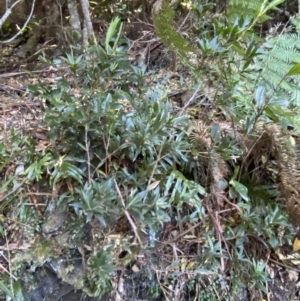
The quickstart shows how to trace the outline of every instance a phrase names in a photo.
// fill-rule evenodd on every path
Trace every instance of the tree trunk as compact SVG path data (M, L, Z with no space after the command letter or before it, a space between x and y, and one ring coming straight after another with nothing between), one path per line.
M77 1L75 0L68 0L68 10L70 14L70 23L72 30L72 39L74 39L75 43L80 41L82 37L81 28L81 22L77 7Z
M90 43L92 44L96 44L97 43L95 37L93 27L90 16L88 0L80 0L83 14L84 18L84 27L87 33L87 40L85 40L83 41L83 45L86 46Z

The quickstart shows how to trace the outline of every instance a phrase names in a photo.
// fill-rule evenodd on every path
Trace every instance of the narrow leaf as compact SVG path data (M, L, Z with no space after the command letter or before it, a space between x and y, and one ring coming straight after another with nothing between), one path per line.
M218 142L220 139L221 138L220 127L218 124L213 124L212 128L211 129L211 135L214 142Z
M262 107L265 103L265 87L261 86L258 86L257 91L256 89L255 100L256 104L260 107Z
M288 71L287 76L298 75L300 74L300 63L297 63Z
M274 8L275 7L280 4L284 2L286 0L275 0L270 3L268 5L265 10L266 11L267 11Z
M19 301L24 301L24 296L23 296L21 283L18 281L14 282L13 285L14 295L16 296L16 300Z
M230 183L238 193L245 201L249 201L248 192L248 191L247 187L240 183L234 180L231 180Z
M148 186L147 190L150 191L154 189L159 185L160 181L156 181L154 182Z
M113 50L114 51L115 51L118 43L120 39L121 34L122 32L123 24L121 24L121 25L118 32L117 37L114 43Z
M16 300L15 299L12 292L11 291L8 287L9 286L6 286L1 280L0 283L0 287L4 293L5 292L11 299L12 297L12 300Z
M107 51L111 48L109 44L109 43L112 39L112 38L116 31L116 28L119 22L120 22L120 18L118 17L116 17L110 24L110 25L107 31L105 42L105 47Z

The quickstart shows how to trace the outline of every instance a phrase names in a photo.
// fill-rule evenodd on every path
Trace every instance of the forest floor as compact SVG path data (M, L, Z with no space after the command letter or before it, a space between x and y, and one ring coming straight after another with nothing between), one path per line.
M1 159L0 206L0 281L21 279L24 299L17 300L46 301L92 300L125 300L129 301L168 300L168 292L172 293L185 283L176 283L176 273L172 271L173 282L156 284L160 274L164 272L165 266L177 257L181 266L192 265L197 255L194 250L201 242L197 237L199 231L207 231L202 224L200 228L193 225L177 226L174 219L162 227L158 244L147 250L131 250L131 254L120 248L118 252L118 270L115 275L111 294L107 294L100 299L95 297L87 297L82 291L77 289L84 276L87 255L99 239L96 234L104 231L97 220L86 224L72 212L64 208L54 210L49 213L47 209L55 197L64 191L55 191L43 186L43 180L39 183L27 183L25 178L16 179L24 170L21 157L16 156L12 161ZM48 129L40 125L43 118L42 102L28 91L27 86L41 81L50 86L56 83L57 79L65 76L65 70L42 63L13 64L21 59L17 56L20 49L6 48L2 46L0 84L0 137L1 147L5 146L11 153L20 151L16 139L23 139L22 148L30 147L31 139L35 141L35 152L42 153L51 143L47 135ZM184 77L186 81L189 75L178 63L174 54L166 49L156 37L151 26L139 24L140 31L136 32L137 26L133 24L124 29L131 39L131 45L127 53L132 63L142 59L153 73L149 78L149 82L168 80L170 98L181 108L189 101L184 98L191 96L192 87L185 86L184 92L180 87L180 78ZM299 300L296 296L299 291L299 271L296 265L293 269L281 259L276 260L269 257L267 268L270 279L268 283L269 301L282 301ZM117 221L103 236L105 240L116 241L125 238L131 241L133 236L128 220L123 218ZM245 288L230 299L226 299L217 293L209 300L234 300L239 301L262 300L262 296ZM8 204L9 196L21 186L23 191L16 197L16 203ZM198 290L215 289L215 283L210 283L208 278ZM70 234L80 223L80 230L75 244ZM22 268L27 273L15 276L11 266ZM22 197L28 200L25 206L21 206ZM166 292L156 291L157 287L164 287ZM149 286L152 290L149 298ZM185 264L181 258L186 258ZM198 300L196 295L193 300Z

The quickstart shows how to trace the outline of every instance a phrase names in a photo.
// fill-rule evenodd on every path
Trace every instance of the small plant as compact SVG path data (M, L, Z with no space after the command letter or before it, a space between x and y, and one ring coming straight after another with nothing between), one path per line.
M124 49L119 46L121 28L117 19L111 23L106 36L105 46L96 45L88 49L85 54L76 57L72 52L62 59L70 68L70 80L66 77L58 81L55 87L42 84L29 87L30 91L45 100L43 125L50 129L48 135L51 140L51 146L41 157L36 159L25 171L28 179L40 181L43 176L47 176L52 186L66 182L72 189L68 195L68 203L78 215L85 216L87 222L97 220L106 228L111 227L116 220L125 217L128 221L136 239L142 246L148 244L142 238L141 229L148 229L154 237L164 224L171 221L172 217L167 211L174 207L174 213L191 207L189 215L191 220L198 220L206 217L202 204L202 198L206 193L205 188L193 181L187 179L180 169L184 170L189 161L190 154L189 145L189 138L185 131L188 125L187 116L173 116L171 103L167 99L163 87L146 85L144 79L147 75L144 67L133 67L129 63ZM114 266L108 263L108 250L106 249L89 258L87 282L90 294L101 295L111 287L109 283L114 273ZM111 263L117 259L109 257Z
M253 258L252 263L253 269L254 270L250 271L249 279L251 283L251 285L264 292L267 293L266 286L267 280L268 282L268 277L265 271L266 263L264 263L256 261Z
M111 248L106 250L98 250L96 254L91 256L87 262L89 270L88 277L92 283L92 288L90 283L87 283L87 287L83 289L90 295L100 297L104 295L107 292L111 291L111 278L116 267L112 263L114 257L110 256Z

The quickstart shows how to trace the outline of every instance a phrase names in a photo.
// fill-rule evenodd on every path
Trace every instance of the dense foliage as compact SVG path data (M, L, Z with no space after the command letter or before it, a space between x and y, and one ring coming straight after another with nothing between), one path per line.
M3 178L0 231L3 236L8 235L6 216L12 214L12 208L18 208L17 217L21 223L30 223L32 228L28 233L29 238L46 229L34 208L29 209L26 187L37 186L39 191L52 192L41 200L48 206L45 212L53 212L60 206L73 217L68 226L79 250L84 246L83 238L88 224L98 232L89 242L86 272L76 284L66 275L60 277L92 296L101 296L113 290L113 280L120 268L132 266L142 253L148 269L144 284L150 300L162 295L171 300L217 300L217 295L223 295L222 300L232 300L246 289L258 300L267 294L269 277L266 269L268 257L290 242L294 229L288 218L298 189L287 182L298 183L299 84L298 79L299 20L295 17L283 31L270 35L259 36L256 28L269 18L268 13L283 1L234 1L216 18L211 1L194 0L188 12L191 24L183 37L176 25L176 12L165 2L154 17L154 26L163 43L177 54L179 68L189 72L191 79L180 86L189 85L194 94L182 107L168 97L168 78L161 82L152 82L153 75L145 64L137 66L130 63L126 52L129 46L122 38L122 25L119 18L112 20L102 44L89 47L80 55L70 50L66 56L50 63L56 66L67 66L68 74L51 85L43 82L28 86L29 93L40 100L43 108L42 128L47 130L48 144L42 147L30 136L19 137L12 132L9 140L0 144L1 171L9 175ZM32 244L32 250L21 261L22 250L10 267L10 272L18 277L25 271L26 262L35 261L34 267L42 265L51 258L60 257L53 250L62 249L70 256L70 245L48 242L45 234ZM8 278L0 283L7 294L21 301L20 283ZM12 162L25 169L13 174L7 172L7 166ZM117 230L116 222L121 220L127 223L126 231ZM121 234L116 239L110 234Z

